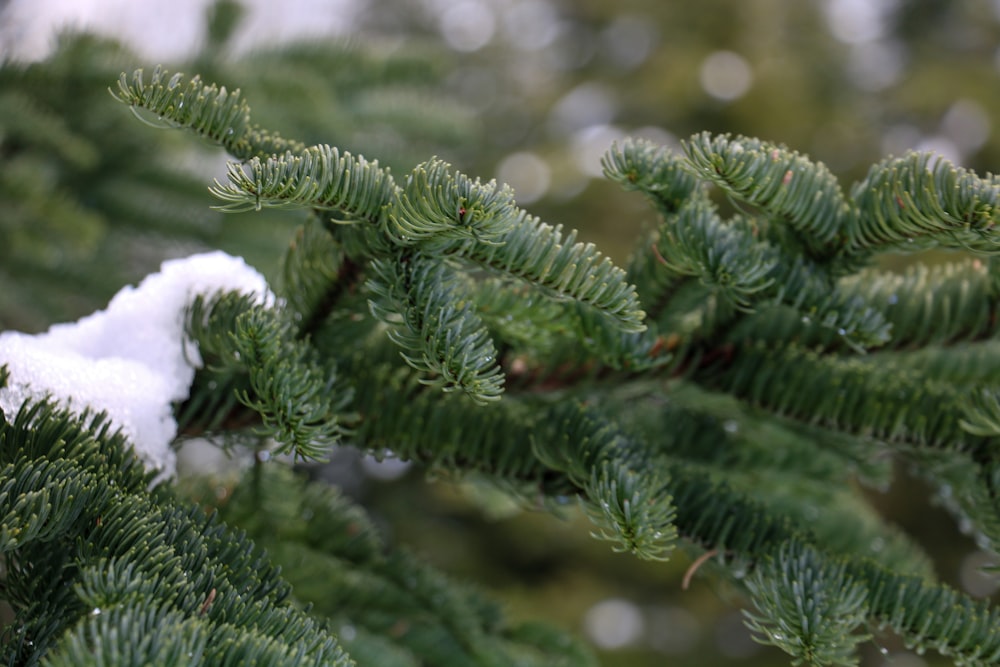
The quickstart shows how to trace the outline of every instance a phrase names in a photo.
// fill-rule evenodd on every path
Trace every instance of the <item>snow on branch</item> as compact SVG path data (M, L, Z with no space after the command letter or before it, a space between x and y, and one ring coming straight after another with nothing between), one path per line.
M18 332L0 333L0 366L5 365L10 373L6 386L0 389L0 409L10 421L26 402L49 399L74 412L106 412L114 425L121 429L149 470L159 470L161 480L173 475L175 460L170 444L178 432L171 405L186 399L196 369L201 366L201 356L184 331L186 309L197 296L233 291L256 295L262 302L274 301L263 276L240 259L218 251L164 262L159 272L148 276L136 287L126 286L113 297L107 308L72 323L56 324L43 334L31 335Z

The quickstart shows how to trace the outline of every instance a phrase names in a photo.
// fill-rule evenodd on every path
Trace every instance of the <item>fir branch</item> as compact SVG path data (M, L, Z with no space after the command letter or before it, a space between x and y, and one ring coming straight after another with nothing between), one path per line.
M795 543L783 545L774 557L763 562L745 582L758 612L744 612L748 628L759 634L754 638L762 643L777 646L793 657L793 665L803 664L819 667L830 665L847 667L857 665L856 645L870 636L855 633L856 628L864 624L867 616L867 591L864 585L848 576L842 563L835 565L822 558L813 550Z
M208 413L222 405L233 406L222 401L230 395L259 415L264 432L280 443L276 451L307 459L321 458L346 432L342 422L351 391L341 383L331 363L320 358L311 344L296 333L297 329L280 310L258 305L252 297L234 293L216 295L211 299L197 298L187 313L187 331L204 356L209 381L196 384L196 388L204 388L216 392L217 399L209 401ZM193 406L185 412L191 420L200 411ZM193 395L192 402L200 397L200 392Z
M678 533L675 523L676 511L670 492L670 478L655 461L648 460L642 449L600 416L575 405L554 409L547 421L552 426L532 439L536 455L551 468L562 472L582 490L582 499L589 516L599 529L592 536L614 543L616 551L628 552L645 559L667 560L676 545Z
M628 152L612 152L604 159L619 170L611 173L629 189L634 189L633 180L642 184L642 189L661 209L663 219L648 248L641 245L629 263L648 302L656 304L653 312L661 312L680 287L678 277L694 277L737 309L747 313L774 303L788 304L799 310L807 322L815 322L837 333L843 342L857 351L884 344L888 339L889 327L880 312L858 299L841 293L834 286L833 269L782 245L780 234L772 241L767 238L768 221L738 217L724 222L703 192L690 184L691 175L683 170L683 163L669 154L659 154L643 144L625 146ZM680 178L679 184L662 203L658 198L662 194L652 183L654 178ZM701 149L706 151L713 147L740 154L724 136L713 143L707 135L699 135ZM752 171L762 167L755 162L745 168ZM820 170L822 181L833 177ZM776 216L790 213L779 210L769 212Z
M930 447L970 452L985 446L983 440L969 434L961 427L957 415L961 415L964 393L945 383L937 382L910 368L871 364L862 360L827 357L793 346L783 350L774 350L761 343L752 343L738 349L728 367L706 382L774 413L832 429L878 439L903 446Z
M830 257L835 249L833 242L842 232L842 228L851 216L851 211L836 179L822 163L816 163L784 146L751 138L701 133L690 138L683 147L694 171L698 176L718 185L734 197L759 207L770 216L788 223L797 233L799 239L815 258Z
M981 387L971 393L968 403L964 405L963 417L959 422L963 429L975 436L994 438L1000 437L1000 388L995 386L988 387Z
M1000 341L992 339L983 341L962 342L946 347L930 347L898 352L899 363L919 368L930 377L959 386L968 387L987 385L995 381L1000 374Z
M842 280L840 284L845 292L856 295L865 302L882 311L894 333L888 347L897 348L937 345L953 345L961 341L976 340L991 336L996 323L998 304L997 296L983 262L977 259L970 259L962 262L929 266L921 264L908 268L903 274L869 271Z
M538 421L530 406L512 398L493 403L487 409L470 412L456 407L457 396L431 394L410 374L388 365L374 365L371 359L367 356L353 359L348 369L359 380L354 405L362 417L350 437L351 444L380 456L390 452L402 459L419 462L431 470L462 470L483 472L491 477L537 488L546 485L545 492L553 495L570 492L572 488L561 476L551 475L532 453L530 440Z
M453 173L451 165L438 159L433 159L415 167L402 189L386 211L385 222L386 233L397 244L404 247L418 246L426 252L446 252L470 240L482 244L501 243L500 239L514 229L521 221L513 199L513 192L507 185L499 186L494 180L484 184L461 173Z
M389 337L402 348L401 354L408 364L424 373L423 383L441 387L446 391L461 390L479 404L497 400L502 392L504 378L497 361L497 352L487 330L475 311L469 297L444 265L429 257L416 253L394 260L375 260L371 263L373 274L367 286L373 297L370 302L372 314L378 319L390 325Z
M696 198L681 207L676 215L662 226L660 238L656 248L666 270L677 274L697 277L741 310L751 311L754 302L775 283L774 271L778 265L781 256L765 241L758 241L748 226L723 224L712 205L706 199Z
M947 657L954 657L959 664L981 667L997 664L1000 659L1000 634L996 630L1000 622L1000 612L984 601L974 601L946 586L929 584L917 577L885 572L869 562L847 567L846 574L864 582L868 591L869 612L879 627L888 627L905 637L909 645L921 651L930 648Z
M606 177L620 185L623 189L640 191L654 203L664 215L676 213L687 200L697 195L700 188L699 182L690 172L682 160L668 149L657 145L647 140L629 138L618 144L614 144L602 158L603 173Z
M215 84L205 85L197 75L186 80L182 73L171 74L158 65L146 83L142 69L135 70L130 77L125 73L121 74L116 91L111 89L112 96L119 101L130 106L138 118L143 119L137 110L145 110L155 115L164 126L186 128L224 147L228 152L239 160L289 151L297 152L303 148L302 144L282 139L251 124L249 106L242 98L239 89L229 91Z
M20 614L3 647L4 662L59 665L146 664L154 655L157 661L176 654L185 662L203 647L206 662L228 665L269 659L271 664L315 664L346 665L350 662L332 638L286 600L289 590L251 543L193 509L181 508L165 490L147 491L149 477L121 437L108 431L103 417L80 419L43 403L23 408L12 423L0 418L0 452L23 469L19 484L6 485L2 505L26 509L41 497L30 486L35 482L61 510L59 520L43 521L48 530L19 530L20 540L6 555L5 592ZM12 534L11 516L4 512L3 535ZM23 513L17 520L21 525L32 516ZM205 604L215 590L213 603Z
M65 461L22 460L17 463L9 463L0 470L0 553L8 554L25 545L34 542L50 542L62 537L81 517L88 505L107 502L108 492L91 476Z
M216 208L226 212L236 212L274 208L288 208L309 207L339 214L337 221L346 223L361 220L373 221L379 219L382 209L395 195L396 186L389 171L380 167L377 160L371 161L327 145L318 145L261 159L253 156L246 164L231 162L228 167L228 185L217 183L209 191L226 203Z
M993 176L981 177L932 153L910 153L902 158L889 158L873 166L865 178L852 187L851 196L857 211L853 224L845 230L852 251L889 248L916 249L932 244L995 254L1000 246L993 228L1000 220L1000 185Z
M336 241L316 214L298 228L283 257L281 267L279 292L295 315L299 325L300 338L316 332L327 318L339 308L342 297L359 289L363 271L360 265L346 256L341 244Z
M880 346L880 358L894 351L923 348L918 356L932 363L934 358L960 355L968 358L976 348L962 347L963 352L954 352L953 348L967 342L981 342L991 335L996 318L997 305L991 281L981 261L973 259L964 262L931 266L917 265L909 268L902 274L873 270L868 270L839 279L823 303L804 312L781 308L763 309L752 317L744 318L726 337L733 342L750 339L777 344L791 340L804 347L833 352L858 339L858 332L871 332L869 342ZM953 376L961 367L973 372L970 364L964 363L959 367L938 364L934 377ZM976 355L986 364L989 355Z
M565 312L562 304L546 297L526 284L513 284L498 277L488 276L475 283L473 295L479 315L489 327L500 347L527 349L543 354L555 351L556 346L565 341L562 333L565 328Z
M237 319L233 337L234 349L247 368L251 390L239 393L238 398L245 405L260 414L265 432L279 443L277 451L308 460L322 457L345 433L341 418L350 399L350 391L338 383L339 378L329 364L323 363L306 342L298 343L290 333L291 327L266 310L257 308L244 313Z
M626 282L624 272L598 251L593 244L575 243L576 231L564 235L561 226L550 226L520 211L518 224L509 232L495 239L495 243L474 245L464 254L472 260L498 272L524 280L538 287L557 300L576 300L598 310L613 320L622 331L639 332L645 328L644 315L633 287Z
M459 664L488 666L516 661L527 666L567 665L594 665L592 655L562 633L535 625L514 625L505 619L500 607L476 590L453 581L401 550L387 552L377 531L363 511L326 484L305 482L281 466L267 465L259 472L264 482L254 485L252 472L245 474L219 508L224 518L245 527L291 575L301 602L315 604L313 611L341 627L350 625L359 635L346 645L359 665L382 667L387 652L392 664ZM262 514L253 509L259 504L277 511ZM324 586L316 586L317 581L329 582Z

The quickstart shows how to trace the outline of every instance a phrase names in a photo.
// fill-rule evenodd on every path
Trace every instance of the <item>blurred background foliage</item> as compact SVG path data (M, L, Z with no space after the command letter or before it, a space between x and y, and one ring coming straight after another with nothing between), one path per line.
M1000 157L1000 132L994 127L1000 106L1000 2L987 0L758 0L753 2L622 0L299 0L284 3L183 1L166 2L6 0L0 11L0 328L34 331L99 309L118 288L156 269L163 259L215 247L242 255L272 278L297 216L267 213L224 216L214 211L206 185L224 173L224 156L178 133L151 130L129 117L106 93L120 72L161 63L244 91L258 124L309 143L326 142L389 164L398 173L435 154L469 174L512 183L522 204L548 221L576 228L618 260L624 260L639 229L653 220L643 201L600 179L599 158L614 140L637 134L671 146L696 131L733 132L783 143L826 163L848 186L885 154L928 148L979 172L995 171ZM594 539L571 507L563 520L513 507L476 480L427 479L426 471L374 464L346 452L316 475L334 480L365 502L393 539L410 545L431 562L496 592L517 616L546 617L588 637L608 666L786 665L784 657L753 643L732 606L735 594L696 575L688 589L680 585L689 562L681 555L665 567L614 554ZM922 501L927 492L902 472L893 489L872 499L932 551L941 578L976 595L993 595L997 585L978 573L985 559L937 508ZM908 653L891 637L876 637L862 664L916 667L941 663Z

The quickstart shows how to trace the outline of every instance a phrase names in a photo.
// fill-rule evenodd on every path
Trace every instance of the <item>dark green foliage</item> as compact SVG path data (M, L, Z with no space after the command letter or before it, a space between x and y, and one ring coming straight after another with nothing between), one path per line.
M475 591L450 580L403 552L387 552L380 536L363 512L333 490L295 478L287 469L270 466L248 472L219 507L222 518L246 528L253 538L266 547L274 560L281 566L314 615L323 616L346 637L345 645L360 667L390 665L539 665L594 665L593 658L565 634L534 624L514 624L506 619L498 606ZM266 513L253 509L261 506L269 508Z
M882 161L846 194L829 169L779 145L741 137L695 134L678 154L639 140L613 147L604 161L609 178L646 196L661 219L639 242L626 273L590 245L518 209L508 187L462 175L442 160L423 161L398 182L382 164L318 143L308 148L253 125L241 93L157 69L153 77L123 76L117 96L139 114L215 141L234 156L227 182L211 189L228 212L307 208L284 258L278 301L263 304L234 294L192 303L187 329L206 361L179 415L186 430L251 434L262 427L278 450L310 458L341 442L452 474L473 472L525 501L552 508L577 499L612 548L649 560L667 559L678 544L703 553L752 600L749 627L804 665L856 665L856 646L872 628L889 627L918 649L932 648L964 665L995 665L1000 654L997 611L936 583L922 550L874 512L857 483L889 483L891 458L907 462L949 498L948 508L973 528L980 543L995 552L1000 533L998 434L1000 414L995 372L997 182L923 154ZM20 563L35 562L21 552L81 530L80 546L7 583L22 632L57 665L88 645L110 660L140 662L157 651L167 663L185 650L211 664L293 664L343 659L324 628L339 634L361 665L588 665L587 653L553 629L507 622L494 604L398 550L388 551L368 520L341 497L258 463L223 498L201 497L272 552L266 561L248 542L193 510L182 510L166 490L144 491L136 466L112 491L100 486L106 468L74 470L82 451L53 462L26 444L11 458L1 538ZM938 247L972 250L949 266L891 274L878 266L876 251ZM26 443L33 428L54 448L69 423L45 410L36 421L14 424L5 438ZM14 637L7 644L13 662L27 661ZM274 576L273 564L284 564L291 586ZM291 599L314 604L309 616L289 604ZM124 452L124 442L104 432L98 436ZM314 595L308 581L333 582ZM66 479L58 493L42 482ZM170 635L139 638L162 626Z
M775 558L762 564L746 582L759 612L747 613L748 625L759 634L759 641L778 646L794 657L792 665L858 665L855 646L866 637L855 632L864 622L868 613L865 587L844 574L844 566L837 567L820 559L811 550L789 545L780 551Z
M648 196L663 218L635 254L628 277L592 249L516 209L505 190L452 172L439 160L418 166L400 187L373 164L319 147L309 163L290 153L249 171L234 166L221 198L258 208L269 203L307 205L318 215L300 233L332 253L319 263L329 287L294 277L285 283L306 285L300 317L313 323L316 349L339 361L358 389L350 404L359 419L350 441L374 452L388 451L438 469L484 472L519 495L578 496L598 528L594 535L643 558L667 558L679 538L700 546L736 572L752 571L746 584L760 611L749 619L762 636L808 664L853 664L856 626L886 623L912 641L981 665L992 641L976 610L951 601L946 588L893 574L896 568L928 574L923 554L843 487L852 470L879 480L886 476L875 461L889 451L926 463L933 452L965 459L969 466L929 467L927 476L967 483L953 506L990 542L1000 537L990 494L984 463L990 462L995 400L968 385L935 378L909 362L910 347L984 338L992 323L992 310L972 295L994 293L982 262L892 277L871 267L871 249L849 241L876 222L898 229L923 225L921 214L886 214L883 201L867 193L896 162L877 167L847 198L828 170L776 144L701 134L691 139L681 156L644 142L628 142L610 152L605 162L609 177ZM908 191L906 207L968 218L979 249L986 252L996 184L941 162L911 158L904 165L932 185ZM747 411L742 420L759 432L744 438L755 448L762 436L780 444L782 457L728 454L735 442L700 401L669 398L691 384L726 393L779 419L764 433ZM938 641L919 626L923 615L964 618L976 640ZM364 284L375 321L355 315L353 354L328 329L362 304L350 295ZM499 404L477 409L432 392L431 388L460 389L478 402L498 399L505 374L510 387ZM726 220L701 180L720 185L742 212ZM415 378L393 363L378 322L420 375ZM926 238L950 245L953 231L924 228ZM525 300L525 290L510 290L514 280L533 286L545 299ZM521 324L507 324L500 303L510 300ZM309 270L296 256L307 252L297 242L285 265ZM645 323L635 294L654 304ZM824 458L825 482L814 478L821 451ZM807 434L825 449L814 450L801 439ZM930 281L944 289L927 301ZM904 596L890 603L887 586ZM823 511L835 501L844 511ZM945 184L958 194L941 196ZM322 321L313 309L322 301Z
M5 631L3 662L13 665L280 664L350 665L333 638L287 601L290 590L249 541L196 510L188 509L164 490L147 491L150 479L120 436L108 432L103 418L77 418L43 403L23 408L14 420L0 419L0 446L6 466L0 504L3 521L4 595L18 614Z

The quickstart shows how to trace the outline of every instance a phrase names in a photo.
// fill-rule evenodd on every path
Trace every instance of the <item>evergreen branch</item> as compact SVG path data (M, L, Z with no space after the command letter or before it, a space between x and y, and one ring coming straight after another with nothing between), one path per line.
M198 345L219 398L209 404L217 409L223 398L234 395L238 401L258 414L263 423L263 431L280 443L277 451L308 459L321 458L346 432L341 420L351 392L341 385L335 370L322 360L310 344L295 333L295 328L280 311L256 304L252 297L234 293L217 295L211 299L197 298L187 312L187 332Z
M914 470L936 490L940 502L959 522L973 530L977 544L995 553L1000 543L1000 504L997 500L996 489L1000 488L997 462L976 463L969 456L951 452L921 449L906 452L908 459L914 461Z
M570 493L573 488L560 476L552 476L533 454L530 442L537 425L537 417L529 405L510 397L490 405L488 409L471 412L457 408L458 397L435 395L425 391L420 383L402 369L384 365L374 365L370 356L355 358L346 370L359 379L354 405L362 417L350 437L351 444L380 456L389 451L401 459L419 462L429 469L438 471L459 470L480 472L493 478L536 490L544 486L546 494L555 495Z
M1000 623L1000 611L993 609L984 601L975 601L945 586L929 584L919 578L903 574L887 573L870 562L848 567L846 574L864 582L868 590L868 603L869 613L880 627L888 627L906 638L907 643L920 651L932 648L944 656L955 658L957 664L984 667L997 664L1000 659L1000 634L996 630Z
M863 554L894 570L931 574L929 560L917 545L883 519L856 490L857 477L871 485L885 488L891 480L891 459L875 443L775 419L740 405L729 397L698 390L686 384L674 383L663 392L653 386L647 396L624 391L621 396L610 396L602 402L602 409L629 427L651 452L692 470L706 471L763 505L771 513L787 516L811 531L818 546L844 556Z
M446 391L461 390L479 404L499 399L503 389L504 378L498 364L496 350L487 330L466 293L444 265L432 258L416 253L396 260L372 260L373 274L367 285L372 297L370 304L373 315L390 326L389 337L402 348L402 356L410 366L426 374L422 382L441 387Z
M536 290L525 284L512 285L509 281L494 277L487 277L476 282L473 295L479 314L494 334L499 346L508 346L543 354L554 352L556 347L564 341L561 334L565 326L565 312L561 304L545 297Z
M845 230L852 251L889 247L908 249L916 242L919 246L931 243L945 247L965 248L994 255L1000 245L993 228L1000 220L1000 185L993 176L981 177L932 153L910 153L902 158L889 158L873 166L864 179L853 186L850 196L857 211L853 224Z
M916 576L894 574L871 561L833 559L807 547L814 564L806 567L816 578L841 578L825 590L850 592L845 598L836 598L809 612L827 614L838 607L848 615L840 619L843 631L856 626L863 606L855 598L859 585L866 593L867 617L879 625L891 627L911 645L934 649L947 656L955 656L966 664L986 667L1000 658L1000 636L995 631L998 612L940 585L932 584ZM765 510L702 474L670 465L671 489L677 509L677 526L680 534L697 543L712 547L743 563L768 562L776 546L789 545L796 550L809 541L786 520ZM758 616L759 630L774 631L776 619L782 619L786 631L797 625L804 631L803 614L811 598L804 593L798 600L782 592L767 593L784 579L783 573L776 581L766 569L753 584L757 601L774 617ZM807 647L800 632L798 642L789 634L787 644L797 654ZM827 644L824 651L837 656L846 645Z
M166 606L144 604L142 609L113 608L87 619L67 634L55 649L47 653L43 664L47 667L96 667L102 665L141 665L158 664L168 666L196 663L205 659L208 634L194 619L187 618Z
M613 551L631 553L641 558L651 560L668 560L676 545L677 531L674 522L676 511L665 488L655 488L656 480L651 484L648 474L644 475L634 468L618 460L609 460L595 466L584 488L586 496L585 506L591 519L599 528L590 534L595 538L613 543Z
M576 300L596 309L614 321L625 332L637 332L644 330L644 316L633 286L626 283L624 271L616 266L591 244L575 243L575 230L564 236L561 226L553 227L523 213L519 213L519 222L511 231L495 239L495 243L472 245L464 255L472 260L501 273L524 280L538 287L557 300Z
M949 345L965 340L975 340L991 335L996 323L997 298L984 265L980 260L972 259L964 262L930 266L920 264L907 269L904 274L868 271L841 281L846 291L856 294L883 312L894 333L890 345L895 348L916 346Z
M272 152L298 151L304 147L299 143L281 139L276 135L265 132L250 123L250 108L242 98L239 89L229 91L215 84L205 85L197 75L185 81L185 76L180 73L171 74L159 65L154 70L147 85L142 68L135 70L130 78L125 72L119 78L117 91L111 90L112 97L130 106L139 119L144 120L137 110L145 110L155 115L163 126L185 128L220 145L239 160L246 160L254 156L268 155Z
M348 624L362 636L346 644L357 664L381 667L385 664L443 664L492 665L520 660L527 666L565 665L569 667L593 664L593 657L563 634L537 626L511 626L505 620L499 606L475 590L448 579L404 551L386 552L379 535L363 511L326 484L307 483L282 466L268 465L256 473L246 472L219 509L224 518L248 530L290 574L300 601L315 605L312 611L343 627ZM391 648L391 657L400 662L379 662L369 655L374 653L383 661ZM254 510L257 505L275 509L265 514ZM329 582L329 586L315 586L317 580ZM263 477L255 484L254 473Z
M238 425L231 420L241 407L239 397L250 388L247 370L233 346L232 335L238 318L257 304L253 296L230 294L214 298L196 297L185 312L186 334L190 340L196 342L202 365L196 373L190 389L189 397L176 412L180 433L201 432L217 432L222 428L235 429L249 424Z
M630 441L611 424L579 406L570 405L554 411L547 421L552 427L533 438L535 454L548 466L563 473L582 490L582 500L590 518L599 528L594 537L614 543L614 550L631 553L645 559L667 560L676 545L678 532L674 522L677 512L670 494L670 478L645 457L636 443Z
M70 127L65 118L37 102L33 96L17 90L12 87L0 94L0 116L3 120L5 136L2 144L6 144L15 136L18 143L33 144L59 155L66 162L70 168L84 170L91 169L99 162L100 154L93 142ZM9 160L8 148L4 145L5 161Z
M744 318L730 333L728 339L734 342L749 339L778 343L793 340L803 347L833 351L843 343L858 339L861 331L870 343L883 345L879 354L920 346L923 351L907 353L906 359L921 359L935 364L936 372L928 374L941 379L952 377L961 369L989 379L984 367L977 369L968 361L956 366L951 363L937 363L936 359L978 358L983 364L990 364L989 355L975 353L975 348L963 347L961 352L950 349L968 340L979 342L990 335L995 322L997 305L991 280L982 262L974 259L964 262L931 266L919 265L909 268L902 274L870 270L840 279L820 304L805 311L779 308L763 309L752 317ZM907 365L923 367L922 363Z
M148 110L171 126L187 128L220 144L227 142L235 144L241 140L250 123L250 109L238 90L230 92L215 85L204 85L197 75L186 81L184 75L179 72L172 75L159 65L153 70L149 84L144 81L144 70L136 69L130 78L125 72L119 78L117 92L111 91L115 99L136 109Z
M990 340L960 343L946 347L932 347L896 353L900 356L898 363L920 368L930 377L964 387L971 387L991 384L1000 374L1000 356L998 352L1000 341Z
M633 256L630 266L647 297L646 303L655 303L654 312L664 311L664 303L677 294L679 276L696 278L737 309L748 313L769 303L785 303L798 309L808 322L815 322L839 335L842 341L857 351L883 344L888 338L889 327L880 313L860 300L834 290L830 269L766 239L767 221L738 218L724 222L702 191L695 189L679 160L667 154L659 154L644 144L629 144L622 153L612 153L605 159L619 170L612 173L631 190L633 180L642 184L642 188L656 203L662 194L653 183L653 178L681 178L676 191L667 191L666 199L657 205L664 217L649 250L641 247ZM706 135L700 135L702 149L717 145L730 146L728 137L720 138L713 143Z
M81 476L79 470L64 461L23 461L9 463L0 470L0 553L7 554L28 543L53 541L66 533L79 518L89 504L102 502L101 491L90 475Z
M579 342L586 353L612 369L638 373L664 367L672 358L671 352L667 349L664 337L656 335L652 327L640 332L623 332L593 310L575 303L574 308L583 337ZM555 352L552 356L557 359L560 355Z
M415 167L402 189L387 209L385 220L385 231L396 244L404 247L418 246L426 252L444 252L469 241L485 244L500 243L499 239L515 228L524 216L516 209L512 190L507 185L499 186L494 180L485 184L453 171L448 163L436 158Z
M193 509L183 509L164 491L148 492L149 476L119 435L108 432L104 417L80 419L43 403L24 407L12 423L0 418L0 454L25 472L20 483L5 484L4 504L25 509L39 497L32 484L42 488L66 510L57 521L46 521L47 530L21 530L16 548L6 554L5 591L19 613L14 640L3 645L3 661L12 664L42 664L63 665L142 664L176 655L185 663L203 648L206 662L213 664L245 664L268 659L267 664L325 664L346 666L349 661L331 637L297 609L284 602L290 590L249 542ZM4 519L3 534L11 535L10 517ZM22 514L16 521L38 521Z
M724 225L712 205L705 199L700 197L690 201L679 209L677 214L663 224L656 248L666 270L677 274L697 277L738 308L747 311L751 310L754 302L775 283L774 272L780 259L777 251L766 242L756 240L750 226L735 224Z
M626 272L626 279L630 284L634 284L639 300L644 306L649 320L658 321L665 312L669 310L679 292L690 279L677 274L665 267L660 244L665 240L658 230L644 237L629 256Z
M696 175L720 186L732 196L759 207L770 217L787 222L798 234L798 238L815 258L832 256L834 240L842 233L842 228L851 217L851 211L837 180L822 163L814 163L805 157L780 145L751 138L701 133L690 138L684 145L685 153Z
M962 411L963 393L947 384L935 382L910 368L870 364L863 360L826 357L792 346L784 350L774 350L761 343L751 343L740 348L726 369L708 380L709 384L723 387L734 395L775 413L836 430L907 446L941 448L959 451L974 451L984 446L983 440L964 431L957 417Z
M871 636L856 634L855 629L865 623L867 615L867 590L863 584L846 575L844 564L834 565L811 549L795 543L782 545L777 555L762 562L745 582L758 612L744 612L747 626L759 635L753 638L762 643L777 646L794 658L793 665L804 663L818 667L830 665L857 666L856 645Z
M972 392L967 403L963 407L963 417L959 422L964 430L975 436L994 438L1000 437L1000 388L995 386L988 387L982 387Z
M318 145L302 149L296 153L289 152L264 158L254 157L246 164L231 162L228 166L228 185L217 183L209 191L225 203L217 208L228 213L273 208L291 208L306 207L339 213L342 222L379 219L382 209L395 195L396 186L389 171L380 167L377 161L369 161L327 145Z
M342 247L327 230L317 215L313 215L298 228L283 257L280 276L280 293L299 322L300 337L316 332L337 307L344 296L359 289L362 267L347 257Z
M233 335L233 348L247 368L252 393L245 391L238 394L239 400L261 416L265 432L279 443L278 452L289 453L307 460L322 457L346 432L339 420L350 398L350 391L338 385L339 378L329 366L323 363L308 344L296 342L290 326L268 310L255 308L238 317Z
M46 402L25 402L12 421L8 421L0 412L0 465L20 464L23 459L72 460L76 466L93 475L97 479L113 479L116 487L127 492L143 491L150 488L154 473L145 471L142 463L135 457L123 435L113 428L106 414L85 414L75 418ZM0 388L6 381L6 367L0 367Z
M603 173L609 179L619 184L623 189L640 191L656 204L662 214L667 215L675 213L690 199L699 194L700 186L697 179L690 172L682 160L668 149L642 139L628 138L620 144L615 143L602 158Z

